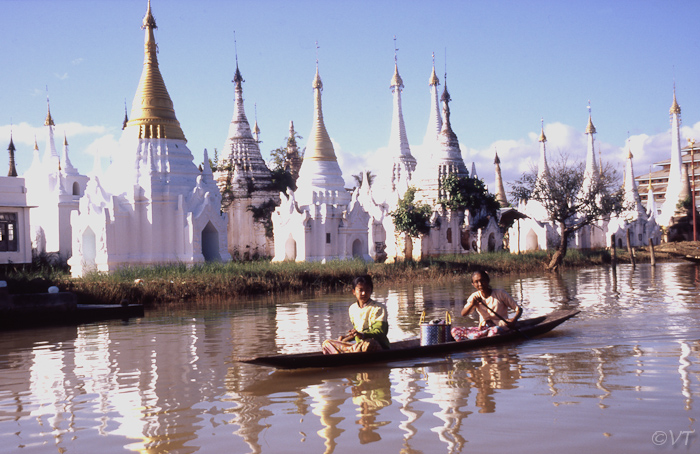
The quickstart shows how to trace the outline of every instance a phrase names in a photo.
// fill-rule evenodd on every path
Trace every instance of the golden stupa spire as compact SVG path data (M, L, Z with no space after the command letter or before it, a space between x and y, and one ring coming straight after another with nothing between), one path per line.
M317 41L316 46L317 50L316 67L316 72L312 86L314 90L315 103L314 108L314 118L304 158L304 160L327 161L335 161L337 160L331 140L325 126L323 118L321 92L322 94L323 85L319 74L318 51L319 46Z
M402 79L399 74L398 68L397 57L398 48L396 46L396 36L394 36L394 40L395 62L395 70L392 78L390 87L395 87L401 89L404 87Z
M541 133L539 137L539 142L546 142L547 140L547 139L544 133L543 124L543 118L541 118Z
M186 140L184 134L176 117L172 101L169 95L158 66L157 55L157 47L153 31L158 27L151 11L151 4L149 0L146 14L143 20L142 27L145 31L145 41L143 70L132 106L131 119L127 123L126 127L139 127L139 138L148 139L152 138Z
M436 86L440 84L440 83L435 71L435 55L433 51L432 56L432 73L429 80L429 86Z
M675 83L674 81L673 90L673 101L672 105L670 109L670 114L681 114L681 109L677 102L676 95L676 90Z
M586 134L592 134L596 133L596 130L592 122L590 101L589 99L588 106L589 116L588 123L586 129Z
M48 86L47 88L47 116L45 120L45 126L55 126L55 124L50 112L50 105L48 93Z

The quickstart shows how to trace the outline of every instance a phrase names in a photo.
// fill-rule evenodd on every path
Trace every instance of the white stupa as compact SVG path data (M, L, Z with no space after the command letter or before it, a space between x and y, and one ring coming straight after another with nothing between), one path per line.
M204 169L201 173L195 165L159 69L154 31L157 27L149 1L142 27L145 31L145 43L143 72L132 104L131 119L126 124L119 142L120 152L102 178L96 176L90 180L85 195L80 202L80 212L73 214L71 221L73 228L73 255L69 261L73 276L79 276L92 270L107 271L126 265L145 265L165 263L196 263L213 260L229 260L226 237L226 217L220 213L221 196L214 180L205 149L204 158Z

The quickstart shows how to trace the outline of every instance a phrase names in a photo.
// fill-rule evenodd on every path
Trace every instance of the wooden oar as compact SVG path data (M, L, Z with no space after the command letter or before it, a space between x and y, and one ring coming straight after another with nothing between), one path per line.
M514 330L525 338L529 340L530 338L529 336L522 332L515 326L515 322L511 323L504 318L496 312L486 304L480 295L477 302L481 304L493 314L506 324L510 328Z

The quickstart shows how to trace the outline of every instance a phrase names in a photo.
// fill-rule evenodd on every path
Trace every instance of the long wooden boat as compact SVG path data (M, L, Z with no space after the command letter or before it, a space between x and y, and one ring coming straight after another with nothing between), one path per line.
M69 310L59 310L52 308L25 310L0 310L0 331L30 328L52 326L68 326L114 319L120 319L125 320L144 316L144 307L140 304L78 304Z
M517 330L513 329L506 333L495 336L463 341L453 341L432 345L421 346L418 338L392 343L391 349L374 352L363 352L332 355L325 355L320 351L305 353L282 355L262 356L250 358L237 358L241 362L274 367L280 369L327 368L369 363L384 362L423 357L437 356L453 352L465 351L482 347L519 340L525 340L548 332L580 312L576 310L559 310L546 315L518 321L516 324Z
M696 263L700 263L700 256L694 255L685 255L683 258L686 260Z

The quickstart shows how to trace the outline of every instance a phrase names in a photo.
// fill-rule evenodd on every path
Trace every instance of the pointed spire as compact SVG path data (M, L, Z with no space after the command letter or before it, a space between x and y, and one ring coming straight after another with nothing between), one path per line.
M540 142L546 142L547 140L547 139L544 132L543 123L543 117L541 120L541 133L538 140Z
M451 99L447 86L447 76L445 71L444 79L444 83L443 92L440 99L443 104L443 124L440 134L450 133L454 134L452 131L450 121L450 114L449 103Z
M64 138L62 154L62 160L64 165L63 169L64 168L67 174L78 174L77 170L72 164L69 158L69 151L67 139L65 132L64 133Z
M592 121L590 99L588 105L588 111L589 115L588 124L586 129L586 133L588 136L587 144L586 165L584 174L584 178L581 189L584 194L591 190L600 177L599 167L595 155L595 140L594 135L596 131Z
M392 170L390 176L392 192L398 188L407 188L416 167L417 161L411 153L410 146L408 141L402 109L402 105L401 94L404 87L403 83L398 71L397 56L396 37L394 36L395 65L394 74L392 78L391 87L393 95L393 107L391 129L389 141L389 150L392 160Z
M644 216L646 212L641 202L634 175L633 164L633 156L628 138L628 149L623 188L624 190L624 197L628 218L637 219Z
M683 180L682 173L683 169L682 158L682 150L680 134L681 130L681 111L676 98L675 81L673 87L673 103L670 110L671 134L671 153L668 179L668 183L665 194L665 199L661 209L661 214L658 220L661 225L666 226L671 222L671 218L675 215L677 202L681 199L681 193L683 189Z
M549 170L547 162L546 153L546 143L547 139L544 133L543 124L543 117L541 120L541 132L539 140L540 144L540 154L538 168L538 175L537 179L539 180L547 178L549 175Z
M588 108L589 116L588 123L586 129L586 134L595 134L596 130L592 122L592 121L590 101L589 99Z
M319 70L318 55L316 61L316 71L312 86L314 90L314 96L315 100L314 107L314 119L305 155L303 160L337 161L333 146L325 126L323 118L322 105L322 95L323 85L320 77ZM318 53L318 43L316 43L317 48Z
M209 162L208 152L206 148L205 148L203 152L203 167L202 171L203 179L206 181L211 181L213 178L213 172L211 166Z
M432 56L432 72L429 81L431 96L431 104L429 118L426 133L424 137L423 144L428 145L436 143L438 137L442 128L442 117L440 111L438 89L440 83L435 70L435 55L433 51Z
M289 136L287 142L287 151L285 159L285 170L290 172L295 180L298 178L299 170L302 164L302 160L298 150L298 146L296 140L296 132L294 129L293 121L290 121L289 132Z
M395 66L394 73L392 78L390 87L392 88L392 92L396 90L402 90L404 87L402 79L399 74L397 60L397 55L398 49L396 46L396 36L394 36L394 46L395 56L394 54Z
M680 115L681 113L681 109L678 103L677 104L675 83L674 81L673 90L673 100L672 105L669 112L671 115L676 114Z
M651 165L649 168L649 180L647 188L648 193L647 194L647 214L648 218L656 217L657 213L657 209L655 201L655 198L651 181Z
M13 142L12 131L11 133L10 140L8 148L9 154L9 164L8 177L16 177L18 176L15 163L15 153L16 149Z
M432 56L432 61L433 59L432 67L432 71L431 75L429 79L429 85L432 86L438 86L440 83L435 70L435 55L433 51Z
M55 126L55 124L50 111L50 106L48 94L47 95L47 117L46 117L44 125L47 126Z
M257 118L257 105L255 102L254 106L255 122L254 120L253 134L256 142L260 142L259 137L260 133L260 129L258 125Z
M494 165L495 167L496 200L497 200L502 208L509 206L507 199L505 190L502 178L500 164L500 160L498 156L497 151L495 151Z
M151 5L149 0L147 12L143 20L142 28L145 32L144 57L143 70L132 106L131 119L127 123L127 127L135 127L139 129L138 138L143 139L171 139L187 141L176 117L172 102L159 69L157 58L157 46L154 36L154 30L157 26L151 11Z
M127 126L129 120L128 118L127 107L127 103L125 98L124 103L124 111L125 113L122 128L123 131Z

